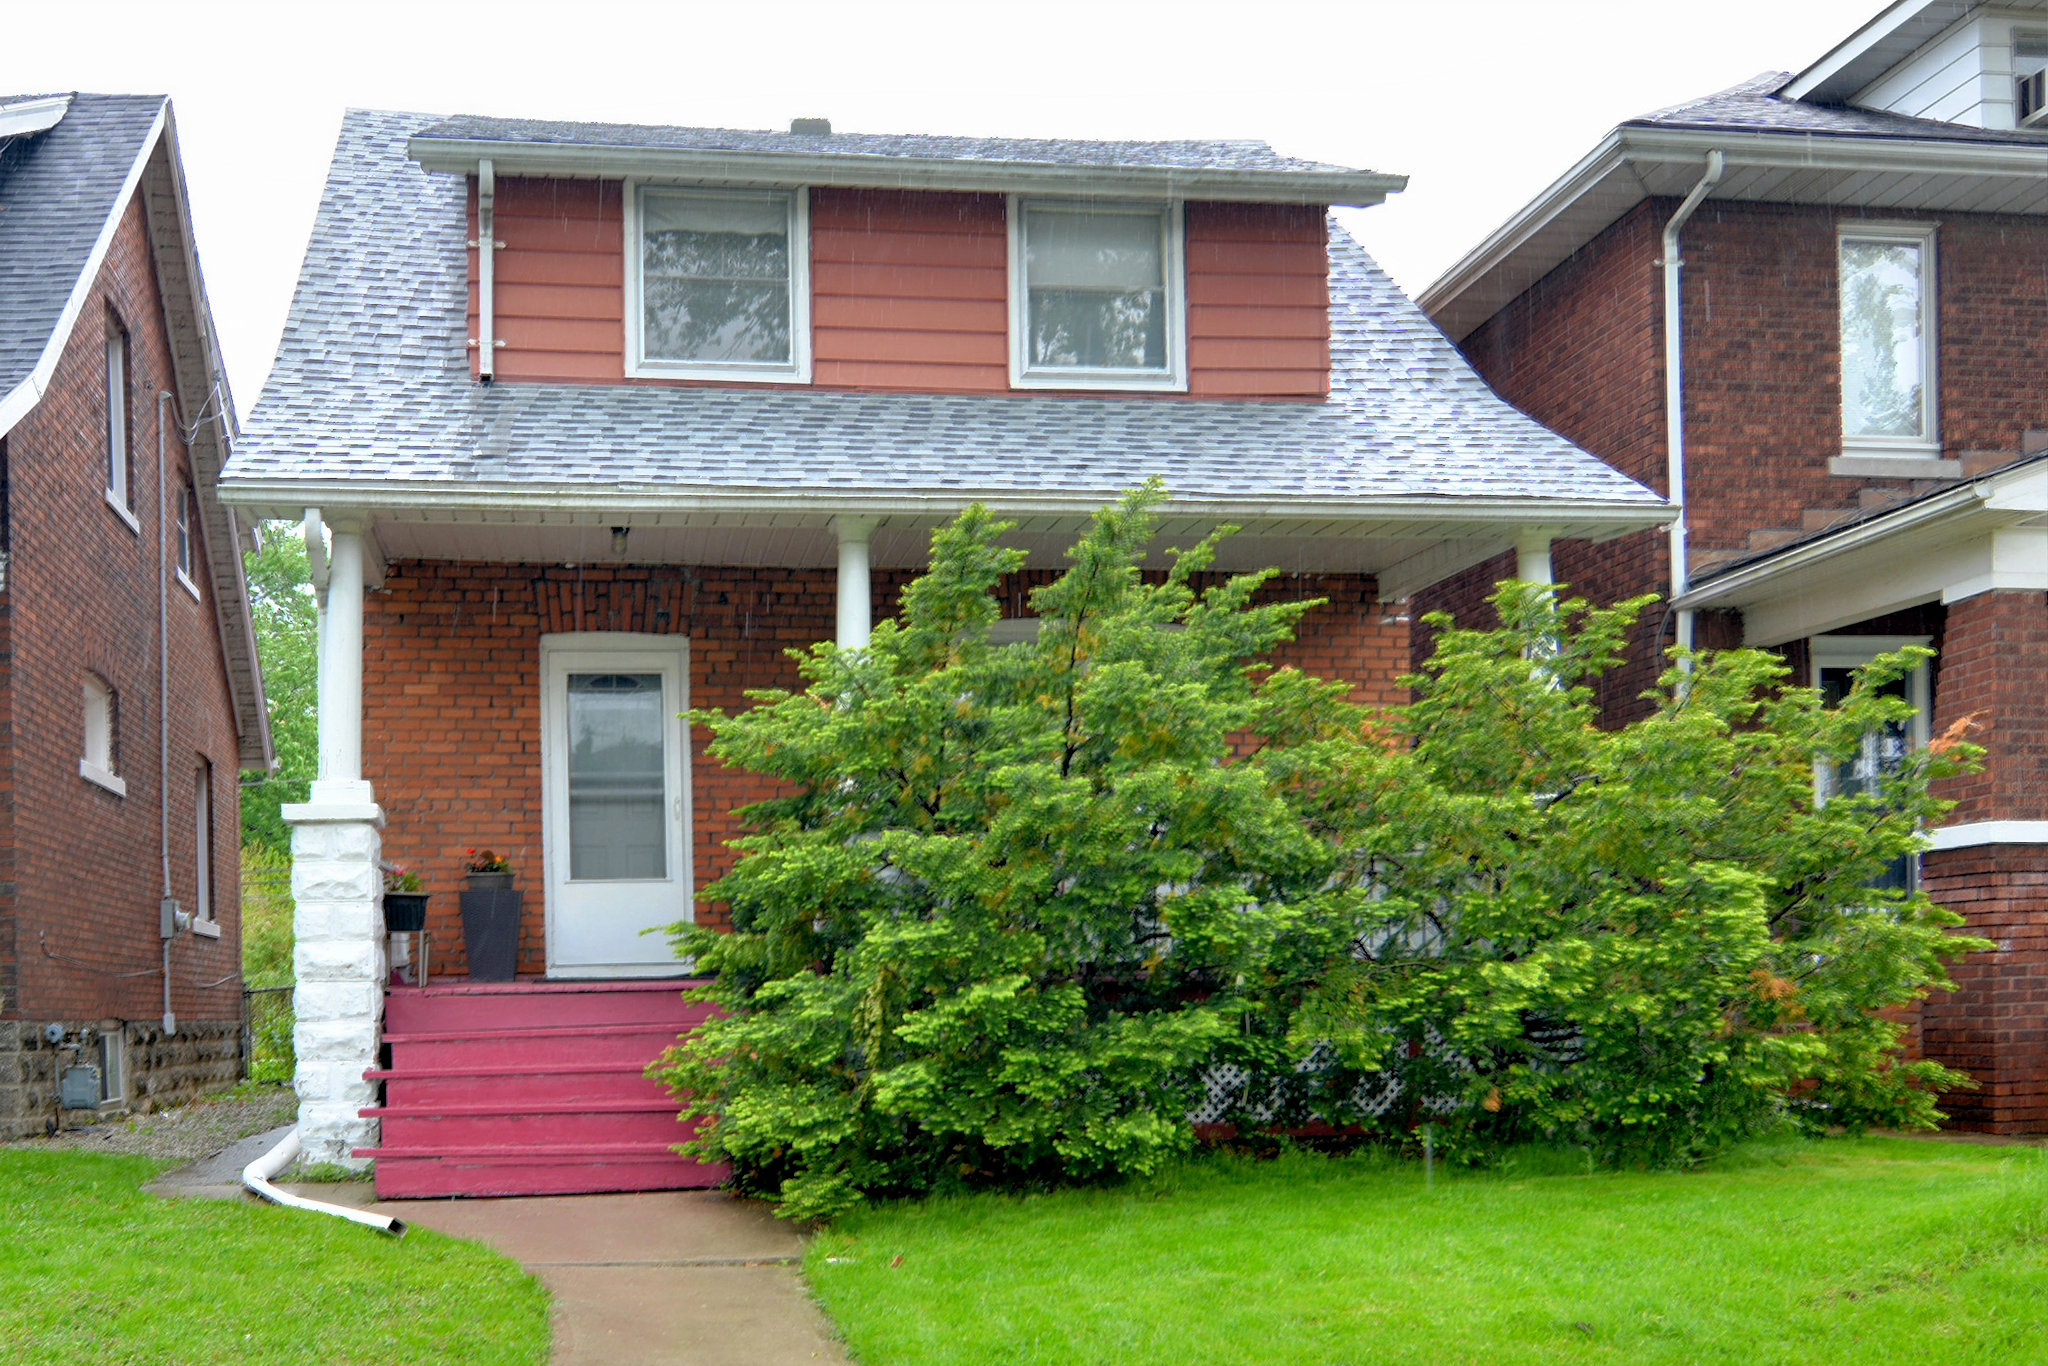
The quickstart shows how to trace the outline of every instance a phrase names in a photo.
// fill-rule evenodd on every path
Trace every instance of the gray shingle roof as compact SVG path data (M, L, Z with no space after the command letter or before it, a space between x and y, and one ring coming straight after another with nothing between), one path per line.
M1298 172L1346 172L1349 168L1279 156L1265 142L1245 140L1192 141L1089 141L843 133L812 135L774 131L529 120L458 116L430 124L414 135L424 140L478 141L613 148L897 158L943 161L1004 162L1089 168L1148 167L1166 169Z
M1778 93L1794 78L1791 73L1769 71L1728 89L1627 121L1622 127L1672 128L1870 138L1874 137L1966 143L2030 145L2048 147L2048 132L2037 130L1992 130L1856 107L1779 98Z
M1497 400L1437 330L1342 229L1332 224L1332 397L1324 404L1039 397L858 394L796 389L479 384L470 381L466 345L466 186L459 176L429 174L405 157L406 136L431 121L426 116L356 111L346 119L278 356L224 480L225 487L353 483L404 489L623 490L801 496L810 491L875 497L953 494L976 497L1051 493L1105 499L1156 473L1177 497L1309 504L1357 498L1550 498L1654 511L1656 496Z
M60 123L41 133L0 141L0 398L10 394L31 374L55 329L161 107L164 97L78 94ZM0 104L12 103L15 97L0 97Z

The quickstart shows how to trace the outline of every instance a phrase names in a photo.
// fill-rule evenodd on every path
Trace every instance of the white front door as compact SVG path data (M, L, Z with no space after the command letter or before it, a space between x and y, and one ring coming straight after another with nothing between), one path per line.
M661 929L693 916L687 726L688 638L620 633L574 633L541 638L546 924L547 962L549 976L603 977L678 974L685 971Z

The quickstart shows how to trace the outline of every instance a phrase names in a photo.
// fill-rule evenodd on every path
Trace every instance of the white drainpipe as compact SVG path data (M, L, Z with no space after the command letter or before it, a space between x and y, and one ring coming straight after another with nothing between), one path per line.
M271 1181L298 1156L301 1148L298 1132L295 1128L267 1153L246 1165L242 1172L242 1183L250 1192L267 1201L292 1208L332 1215L402 1238L409 1228L402 1220L366 1211L308 1199L276 1187Z
M478 375L482 382L491 382L494 375L494 353L499 344L495 338L494 279L494 250L500 245L495 239L494 211L495 189L494 165L491 158L481 158L478 164L478 235L472 244L478 249L479 333L475 343L479 350Z
M1722 177L1726 165L1723 151L1709 151L1705 172L1663 229L1663 250L1665 397L1667 420L1667 497L1680 511L1669 527L1671 568L1670 597L1675 602L1689 587L1684 449L1685 430L1683 372L1682 299L1679 235L1688 220ZM1688 651L1694 645L1694 612L1682 609L1677 616L1677 644Z

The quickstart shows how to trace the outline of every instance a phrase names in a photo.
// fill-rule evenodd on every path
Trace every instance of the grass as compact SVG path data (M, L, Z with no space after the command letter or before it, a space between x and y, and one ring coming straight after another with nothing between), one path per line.
M219 1362L369 1364L465 1362L536 1366L549 1356L548 1295L516 1263L484 1248L415 1228L402 1242L349 1223L315 1214L232 1202L158 1199L138 1189L162 1165L145 1158L0 1150L0 1342L10 1366Z
M879 1208L844 1218L812 1242L805 1272L858 1358L869 1366L939 1363L1375 1363L1778 1363L2048 1363L2048 1153L1889 1139L1754 1145L1698 1173L1587 1175L1579 1159L1535 1152L1503 1172L1438 1174L1430 1190L1418 1165L1377 1158L1204 1159L1151 1184L1023 1197L967 1197Z

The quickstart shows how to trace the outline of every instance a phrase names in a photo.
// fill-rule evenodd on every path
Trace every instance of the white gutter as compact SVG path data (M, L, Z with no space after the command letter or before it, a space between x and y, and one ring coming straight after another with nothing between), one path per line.
M470 343L478 349L478 376L481 382L490 383L494 376L494 352L501 343L495 339L495 250L503 244L495 239L494 212L495 186L494 161L484 156L477 163L477 184L478 236L469 243L478 250L479 316L478 336Z
M1704 174L1663 229L1663 253L1665 402L1667 422L1667 499L1679 511L1668 527L1671 568L1670 600L1676 603L1688 588L1686 498L1684 452L1685 426L1684 403L1680 234L1687 221L1719 181L1725 170L1725 156L1720 150L1709 151ZM1694 643L1694 614L1689 608L1678 611L1676 644L1682 649L1691 650Z
M407 155L425 170L466 173L488 158L505 174L587 178L638 177L753 187L832 186L990 192L1149 195L1165 198L1369 207L1406 187L1407 176L1367 171L1302 171L1060 165L1026 162L903 157L855 153L746 152L680 148L606 146L581 143L527 143L486 139L414 138L407 143Z
M270 1151L245 1166L241 1177L243 1186L261 1199L286 1207L331 1215L402 1238L409 1227L401 1220L389 1216L308 1199L283 1190L272 1184L272 1179L296 1159L300 1151L300 1139L296 1127Z
M0 138L33 135L55 126L62 120L69 108L73 96L66 94L38 99L16 101L0 105Z

